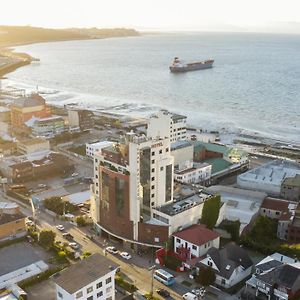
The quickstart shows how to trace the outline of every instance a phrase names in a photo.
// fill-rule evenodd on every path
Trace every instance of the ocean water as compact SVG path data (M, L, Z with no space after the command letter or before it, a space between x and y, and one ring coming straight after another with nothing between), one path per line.
M111 112L142 116L148 115L162 108L187 115L189 123L205 129L225 129L229 132L238 132L253 133L282 140L300 142L300 35L233 34L206 33L146 35L138 37L45 43L22 46L15 49L40 58L40 62L23 67L10 74L3 84L35 90L37 86L40 91L47 91L45 98L53 104L64 104L74 102L93 109L104 108ZM188 61L215 58L214 68L206 70L177 74L170 73L168 68L175 55Z

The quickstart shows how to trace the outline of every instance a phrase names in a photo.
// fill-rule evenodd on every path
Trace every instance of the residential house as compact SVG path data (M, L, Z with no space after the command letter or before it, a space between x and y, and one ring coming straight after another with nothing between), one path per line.
M294 201L300 201L300 174L296 174L296 175L292 177L288 177L283 180L281 187L281 196L286 199Z
M110 260L98 253L96 253L85 259L57 273L52 276L56 286L56 300L71 300L75 299L84 300L115 300L115 275L118 267Z
M255 272L252 276L246 283L246 292L251 293L255 292L255 296L263 295L269 300L271 299L282 300L294 299L294 296L300 295L300 273L299 264L293 259L289 257L283 255L279 253L275 253L269 256L268 256L258 263L255 267ZM252 289L248 288L251 287Z
M210 248L207 253L206 257L195 265L199 268L204 267L210 267L214 270L216 275L216 279L215 283L219 286L225 288L229 288L237 284L251 275L253 263L246 250L239 246L234 243L230 243L220 250L214 247Z
M181 231L171 234L174 238L174 252L181 256L185 260L189 260L197 257L197 258L201 257L206 254L209 249L213 247L218 249L220 242L220 235L216 232L212 230L206 228L206 226L202 224L195 224Z

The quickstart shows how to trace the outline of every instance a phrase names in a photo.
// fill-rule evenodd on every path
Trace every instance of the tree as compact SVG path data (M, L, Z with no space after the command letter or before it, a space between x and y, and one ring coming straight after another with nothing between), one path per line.
M79 227L82 227L87 225L87 223L84 217L83 216L79 216L76 218L76 222Z
M56 234L53 231L49 230L44 230L40 232L39 237L39 242L44 248L48 248L49 249L54 243Z
M220 195L217 195L205 201L203 208L202 213L201 223L204 224L210 229L214 228L219 216L219 213L221 205L221 199Z
M259 216L256 220L254 225L249 236L253 241L260 242L270 242L276 240L277 230L277 222L279 221L270 218L266 216Z
M47 209L52 211L59 215L63 215L64 213L68 212L72 213L78 210L78 206L74 205L68 201L64 201L60 198L62 197L49 197L51 198L46 198L44 201L44 205Z
M201 267L198 275L195 279L196 282L206 287L214 283L216 278L214 270L210 267Z

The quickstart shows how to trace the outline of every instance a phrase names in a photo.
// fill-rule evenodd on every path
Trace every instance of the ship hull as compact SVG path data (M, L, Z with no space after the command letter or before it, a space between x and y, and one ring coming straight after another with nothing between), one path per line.
M184 66L170 66L169 68L172 73L181 73L186 72L199 70L208 69L213 67L213 62L209 63L200 63L188 64Z

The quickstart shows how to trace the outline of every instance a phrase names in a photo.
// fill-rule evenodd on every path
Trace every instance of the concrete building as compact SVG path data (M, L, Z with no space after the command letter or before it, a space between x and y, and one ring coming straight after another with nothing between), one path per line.
M91 130L94 126L94 115L92 111L83 109L79 109L71 108L73 109L68 109L68 113L69 127L75 129L73 128L77 128L81 131Z
M233 243L229 243L223 248L219 250L219 249L213 247L209 249L205 258L196 264L198 268L205 267L210 267L214 270L216 275L216 279L215 283L219 286L225 288L229 288L237 284L246 278L251 275L253 263L247 253L245 249Z
M11 111L11 119L12 129L15 131L22 131L27 130L25 123L33 117L40 118L45 118L51 116L51 112L50 108L46 104L45 99L41 96L37 94L33 94L27 97L23 97L16 99L10 107Z
M90 143L86 143L86 155L94 160L94 157L95 153L99 151L103 148L110 146L111 146L115 143L108 141L102 141L100 142Z
M179 140L171 144L171 154L174 158L174 179L181 183L192 184L198 183L205 184L209 179L211 175L212 167L210 164L204 163L194 163L193 158L194 148L192 144L187 141L183 141Z
M198 258L204 256L211 247L219 248L220 238L219 234L211 230L207 229L205 225L200 224L196 224L181 231L171 234L174 238L174 252L181 256L185 260L189 260L194 258Z
M177 193L174 196L174 201L171 202L162 206L154 207L152 213L152 217L156 222L160 222L168 226L168 234L170 235L175 232L180 231L195 224L198 224L201 220L204 203L213 197L212 195L207 193L201 192L195 192L195 191L185 187L183 187L182 195ZM217 226L223 220L224 216L224 206L222 206L220 210L220 217L217 222Z
M4 106L0 106L0 122L9 123L10 123L11 119L11 113L9 108Z
M51 116L44 118L40 118L34 117L27 121L26 124L31 130L32 135L36 137L52 138L57 135L62 134L66 130L64 117L59 116Z
M21 141L17 143L18 152L20 152L22 154L31 154L31 153L50 150L50 145L49 141L44 139L38 138L33 138L33 139Z
M138 136L133 133L128 133L123 143L116 143L111 146L103 148L99 152L95 153L94 164L94 193L91 203L91 211L96 227L105 232L123 240L138 244L153 245L161 245L168 237L168 226L161 222L152 223L151 217L154 207L159 207L173 200L173 158L170 153L170 143L168 138L161 138L153 139L142 136Z
M206 191L211 194L216 195L218 194L221 195L221 202L225 204L224 214L223 216L224 220L234 221L239 220L241 224L240 227L240 235L243 231L247 226L247 225L252 223L259 214L261 205L267 194L260 192L245 190L229 186L216 185L216 186L207 187Z
M197 163L189 162L191 163L187 163L186 167L181 169L182 170L175 170L174 177L175 180L182 183L189 184L193 184L200 183L204 185L207 181L208 182L211 176L212 167L210 164L204 163Z
M165 110L162 110L156 114L151 116L148 122L147 131L147 136L155 139L158 137L169 138L170 142L174 142L178 140L186 140L186 121L187 117L180 115L171 113Z
M300 201L300 174L296 174L295 176L291 177L286 177L283 181L281 187L281 197L283 197L285 199L295 201Z
M275 160L263 165L258 167L254 169L250 170L245 173L241 174L237 177L237 183L241 188L265 192L270 196L279 197L281 193L281 187L286 178L295 177L297 174L300 175L300 164L293 162L285 160Z
M0 202L0 241L3 240L12 239L20 237L26 235L26 231L25 220L26 216L22 214L18 205L14 203L12 203Z
M115 275L118 267L111 261L98 253L96 253L85 259L53 275L52 278L56 286L56 300L74 300L78 299L87 300L115 300Z

